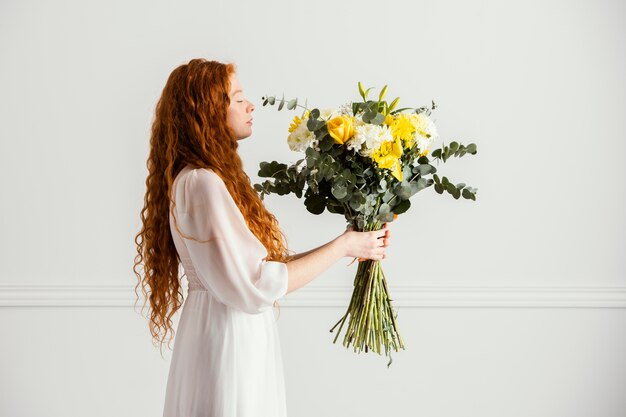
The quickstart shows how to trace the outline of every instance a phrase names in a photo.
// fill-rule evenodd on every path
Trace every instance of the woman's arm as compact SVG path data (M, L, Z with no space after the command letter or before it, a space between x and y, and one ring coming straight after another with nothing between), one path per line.
M319 249L325 245L321 245L316 248L313 249L305 252L295 254L290 257L289 261L292 261L303 257L304 256L309 254Z
M287 294L305 285L340 259L346 256L378 260L383 259L385 255L384 251L388 245L389 231L387 222L383 229L376 231L360 232L348 229L341 235L327 243L315 249L299 254L286 263L288 274L288 283Z

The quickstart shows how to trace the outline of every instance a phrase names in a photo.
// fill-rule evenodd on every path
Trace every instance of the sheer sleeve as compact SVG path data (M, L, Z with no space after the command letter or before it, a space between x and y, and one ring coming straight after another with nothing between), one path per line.
M210 292L222 303L251 314L258 314L271 307L274 301L286 294L288 285L288 272L286 264L281 262L263 260L269 252L246 225L244 217L228 191L222 179L215 172L204 169L194 169L182 178L176 189L176 208L175 213L179 229L186 235L181 237L188 251L197 276Z

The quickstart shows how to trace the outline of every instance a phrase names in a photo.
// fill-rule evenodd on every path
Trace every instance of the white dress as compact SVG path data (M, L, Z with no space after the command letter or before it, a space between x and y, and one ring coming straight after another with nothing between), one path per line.
M287 293L288 275L286 263L263 260L269 253L247 226L243 216L219 175L211 170L185 167L175 179L173 188L176 204L175 214L180 231L198 240L210 240L204 243L181 237L170 212L170 229L188 280L188 294L184 303L176 332L166 391L163 417L287 417L283 367L277 325L272 303Z

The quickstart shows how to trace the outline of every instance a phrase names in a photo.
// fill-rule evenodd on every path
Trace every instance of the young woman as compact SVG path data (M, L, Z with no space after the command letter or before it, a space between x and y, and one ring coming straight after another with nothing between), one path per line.
M251 135L253 106L245 97L233 65L199 59L194 59L175 69L169 77L157 105L151 134L145 204L141 212L143 226L136 238L137 252L134 269L145 297L150 301L150 330L154 340L162 346L168 333L174 334L171 318L183 303L179 270L181 263L188 282L188 293L179 321L166 389L163 417L286 417L286 405L282 361L276 322L271 308L277 299L305 285L341 258L384 259L389 237L388 228L372 232L359 232L348 229L330 242L305 253L290 255L276 218L266 209L243 169L242 162L237 152L238 141Z

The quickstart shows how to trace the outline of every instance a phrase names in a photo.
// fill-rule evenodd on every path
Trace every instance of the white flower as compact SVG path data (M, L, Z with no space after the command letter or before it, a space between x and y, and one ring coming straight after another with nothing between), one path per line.
M415 137L416 143L418 148L420 149L421 153L424 153L425 151L429 151L431 146L434 141L433 137L428 138L418 134Z
M308 118L304 118L298 125L289 135L287 140L289 147L292 151L303 152L316 139L314 133L308 130L307 125Z
M380 147L383 142L389 141L393 141L391 130L387 125L382 126L365 123L360 125L355 125L355 136L349 141L347 146L351 149L356 149L362 156L369 156ZM363 150L361 145L365 145Z
M350 102L344 104L339 107L338 112L342 115L352 116L353 115L352 110L352 103Z
M433 143L438 137L438 132L436 127L433 121L429 117L422 113L417 115L415 138L417 146L422 153L429 150Z

